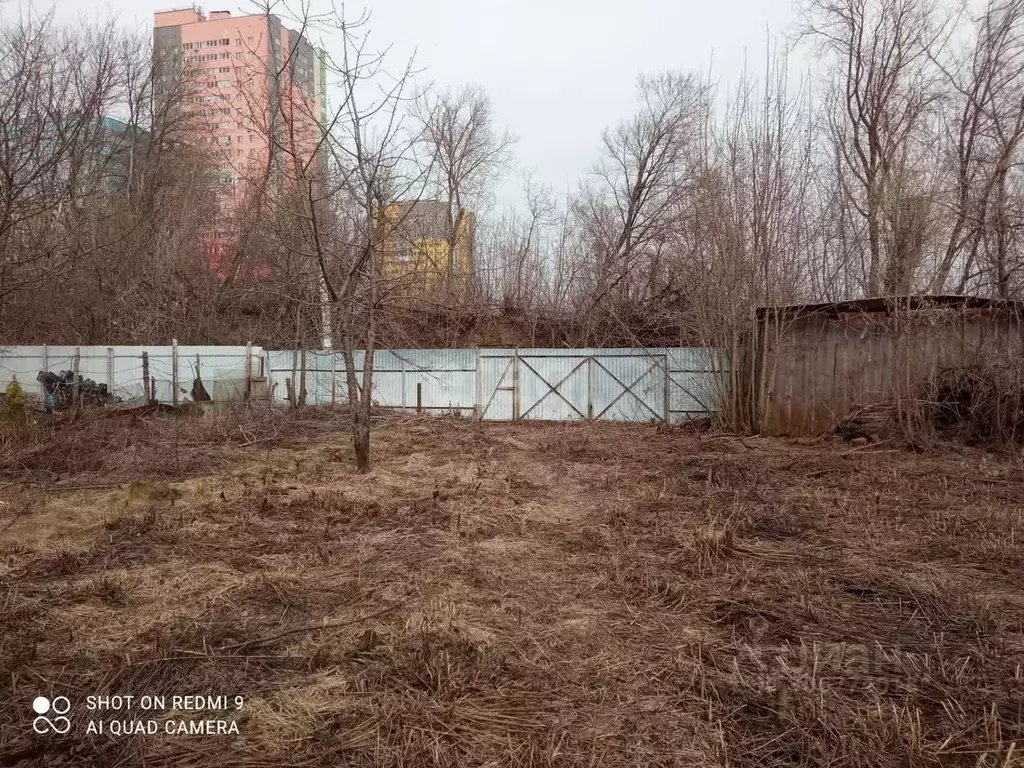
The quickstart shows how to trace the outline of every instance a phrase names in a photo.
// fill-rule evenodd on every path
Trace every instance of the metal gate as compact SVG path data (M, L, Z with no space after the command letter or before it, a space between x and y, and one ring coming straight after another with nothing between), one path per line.
M668 363L666 354L592 354L570 353L559 355L521 354L514 351L495 354L481 353L478 357L477 415L482 419L516 421L522 419L554 420L599 419L642 421L653 419L667 421L669 412Z

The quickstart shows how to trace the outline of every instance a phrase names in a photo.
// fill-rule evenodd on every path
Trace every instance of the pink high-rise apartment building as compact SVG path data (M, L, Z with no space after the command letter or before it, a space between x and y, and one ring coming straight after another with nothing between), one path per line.
M255 195L277 194L299 175L297 164L310 163L318 141L318 126L324 124L326 67L323 51L315 48L298 33L283 26L279 18L272 14L233 15L228 11L207 12L194 8L156 12L154 18L155 100L159 103L174 99L174 109L185 117L194 143L209 143L217 170L218 226L210 241L214 251L230 251L246 203ZM210 254L218 262L227 254Z

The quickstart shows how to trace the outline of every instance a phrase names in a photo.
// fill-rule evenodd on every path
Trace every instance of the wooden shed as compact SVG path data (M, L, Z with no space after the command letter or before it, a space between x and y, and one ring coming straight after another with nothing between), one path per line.
M809 436L831 431L844 418L864 406L903 397L915 397L941 370L992 363L1012 363L1021 359L1023 303L962 296L912 296L868 299L831 303L759 308L754 333L746 350L743 380L753 400L755 423L762 434Z

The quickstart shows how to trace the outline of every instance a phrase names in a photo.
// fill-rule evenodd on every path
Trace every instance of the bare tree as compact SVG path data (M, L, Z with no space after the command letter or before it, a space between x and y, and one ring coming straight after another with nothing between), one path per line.
M640 110L634 117L603 135L604 157L590 183L576 201L576 209L594 249L594 270L591 306L598 308L610 301L616 292L625 297L658 268L658 262L680 200L692 179L688 152L695 144L696 132L706 105L707 90L694 75L667 73L661 75L640 77L638 84Z
M1021 223L1019 197L1014 194L1015 178L1019 185L1021 162L1020 152L1024 131L1024 101L1018 96L1024 87L1024 2L1011 0L1001 3L990 3L981 20L977 46L982 51L984 86L973 100L982 115L981 152L988 179L975 194L977 223L974 240L981 239L981 255L973 250L966 263L965 278L969 279L976 258L982 262L982 286L1001 298L1009 298L1013 281L1020 267L1019 249L1013 249Z
M541 311L544 304L550 230L557 220L558 206L549 187L536 183L529 173L523 179L523 210L508 209L486 229L487 237L481 250L481 261L477 269L481 298L498 304L509 311Z
M474 267L460 256L470 249L461 242L473 237L473 220L484 196L510 158L510 150L514 140L509 131L499 131L494 124L490 99L481 87L465 86L457 91L447 91L441 94L425 93L415 102L413 114L420 131L420 138L433 170L429 177L428 193L440 199L445 205L445 238L447 242L446 266L449 277L470 273ZM463 295L461 287L454 294Z
M422 177L414 169L412 179L403 176L404 165L411 155L414 140L404 134L401 118L413 70L411 59L397 76L388 76L382 55L368 53L368 34L345 25L344 19L339 19L342 36L342 48L335 69L344 93L344 100L331 146L349 206L352 241L339 286L330 290L340 303L339 320L349 403L352 413L353 441L358 472L370 471L370 423L373 389L373 369L381 304L382 244L391 236L390 225L382 216L383 208L403 192L416 187ZM360 89L368 79L379 85L379 97L368 103L361 102ZM362 349L361 381L357 376L357 352Z
M916 190L922 186L913 163L936 92L929 56L949 26L936 23L936 7L933 0L811 0L808 7L807 30L833 58L836 75L828 124L841 161L839 181L848 204L867 233L860 268L861 288L870 295L906 291L911 284L920 254L912 232L920 220L920 206L914 202Z
M94 247L81 235L91 230L90 209L81 203L98 192L102 174L96 162L103 137L103 117L107 108L117 99L119 86L114 32L99 26L73 30L56 26L51 15L36 16L30 8L15 23L0 25L0 179L0 301L17 291L50 280Z
M326 69L339 96L337 105L328 111L297 95L289 80L292 57L297 55L298 40L280 62L267 63L272 87L278 94L269 107L278 114L253 117L253 129L263 131L269 148L266 167L251 179L250 238L262 237L281 258L277 265L293 264L300 284L317 286L316 293L305 301L307 306L328 307L323 331L337 338L345 366L346 393L352 417L353 442L358 472L371 470L370 429L375 351L388 291L382 268L382 246L401 222L391 222L383 215L389 204L405 193L422 188L425 170L414 162L415 137L402 123L409 101L413 64L411 60L395 75L388 70L386 54L369 49L368 15L351 21L342 12L312 18L302 7L297 17L302 37L316 30L327 36ZM268 15L275 5L266 5Z
M1018 0L992 0L974 24L975 35L967 56L944 63L936 57L952 93L949 102L956 112L946 128L945 142L952 179L948 208L952 214L946 244L931 281L931 290L945 288L955 268L958 273L955 285L960 293L972 285L977 289L989 288L1003 298L1009 297L1011 272L1015 271L1009 245L1015 230L1009 214L1013 180L1024 122L1024 108L1016 95L1024 85L1024 4Z

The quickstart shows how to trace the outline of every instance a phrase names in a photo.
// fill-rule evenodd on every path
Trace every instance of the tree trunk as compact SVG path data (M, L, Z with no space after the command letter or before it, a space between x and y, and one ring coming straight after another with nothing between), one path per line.
M369 410L369 400L364 397L353 412L352 421L353 444L355 453L357 473L366 474L370 472L371 466L371 460L370 445L371 441Z
M879 295L881 288L881 228L879 218L879 202L874 180L868 185L867 222L869 246L869 260L866 291L868 297Z

